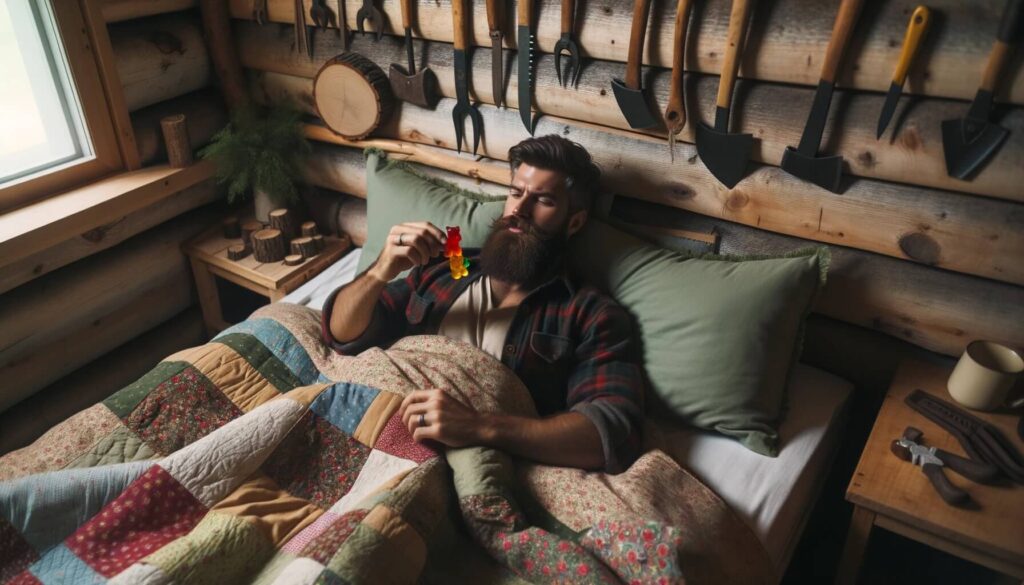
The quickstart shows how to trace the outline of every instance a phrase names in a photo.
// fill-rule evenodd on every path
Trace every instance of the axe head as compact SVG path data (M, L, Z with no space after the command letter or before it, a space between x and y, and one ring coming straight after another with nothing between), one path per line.
M656 125L660 122L651 112L642 89L632 89L619 79L612 79L613 92L621 111L631 128L638 129L649 128Z
M842 157L838 155L828 156L807 156L802 154L797 150L791 147L787 147L782 158L781 167L790 174L835 193L840 193L840 183L842 175Z
M753 138L751 134L733 133L719 131L700 122L696 127L696 145L699 156L705 165L720 182L730 189L744 178L753 145Z
M942 121L943 146L948 175L964 181L990 158L1009 134L1008 130L996 124L969 118Z
M413 75L408 75L405 68L396 64L391 64L389 71L389 81L393 92L399 99L427 109L434 109L440 97L436 76L432 70L423 68Z

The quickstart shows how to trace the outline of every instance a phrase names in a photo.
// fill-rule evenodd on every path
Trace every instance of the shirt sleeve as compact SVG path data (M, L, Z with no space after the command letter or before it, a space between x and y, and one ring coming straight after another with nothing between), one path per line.
M610 473L619 473L628 468L640 454L643 411L644 381L639 352L639 348L631 317L621 306L606 304L590 315L584 324L582 338L576 349L577 366L570 377L567 404L570 410L582 414L594 423L601 438L605 459L605 470Z
M418 267L405 277L391 282L384 288L371 316L371 320L366 329L360 336L350 342L340 342L334 338L330 330L330 323L337 295L348 285L341 286L328 296L322 310L322 337L325 343L335 351L345 355L355 355L371 347L386 347L403 335L407 328L406 309L422 273L422 268Z

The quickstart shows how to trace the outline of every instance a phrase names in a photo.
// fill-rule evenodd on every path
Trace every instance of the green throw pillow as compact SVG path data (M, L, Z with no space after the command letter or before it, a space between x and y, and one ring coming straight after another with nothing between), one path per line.
M802 326L814 295L823 282L828 262L828 248L804 249L782 257L741 258L720 256L697 257L651 245L593 217L571 243L569 265L574 275L610 294L633 314L640 327L645 367L654 391L674 413L695 426L733 436L754 452L774 456L778 451L778 425L783 414L789 373L800 352ZM380 152L367 152L368 234L360 269L370 264L378 255L390 226L403 221L428 220L439 226L461 225L464 247L480 247L494 218L502 213L503 199L465 191L457 186L422 175L405 163L389 163Z

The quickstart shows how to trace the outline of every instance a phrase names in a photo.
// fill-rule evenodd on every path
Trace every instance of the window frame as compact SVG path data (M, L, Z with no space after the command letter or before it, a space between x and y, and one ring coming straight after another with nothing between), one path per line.
M29 203L44 199L126 168L116 126L118 112L113 110L104 79L103 63L97 49L102 49L104 42L109 46L105 22L88 13L90 0L71 1L63 0L51 0L50 4L57 24L57 33L63 45L69 71L81 105L84 125L87 130L94 156L41 171L16 180L0 188L0 214Z

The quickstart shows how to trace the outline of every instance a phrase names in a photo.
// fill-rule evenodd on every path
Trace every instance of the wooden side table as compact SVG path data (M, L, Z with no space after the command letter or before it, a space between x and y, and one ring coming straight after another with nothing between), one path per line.
M990 486L972 482L948 469L944 471L951 482L968 492L977 506L973 509L951 507L943 501L919 467L896 457L890 450L891 441L900 437L908 425L924 431L923 443L964 456L963 448L952 435L907 405L903 399L918 388L952 403L945 386L952 369L917 361L908 361L901 365L885 398L855 472L848 486L846 497L855 506L836 583L855 583L872 527L878 526L924 544L1017 578L1024 578L1024 486L1008 483ZM974 415L996 426L1023 453L1024 445L1016 433L1017 416L1007 413L997 414L969 411Z
M257 261L251 253L240 260L228 260L227 247L242 243L240 238L230 239L223 237L221 225L217 224L184 245L182 250L189 258L197 288L202 312L207 331L211 336L230 326L223 318L218 290L214 278L219 277L267 297L272 302L279 300L312 278L338 259L351 248L351 240L347 235L340 237L324 236L324 249L316 255L294 266L287 266L283 262L263 263Z

